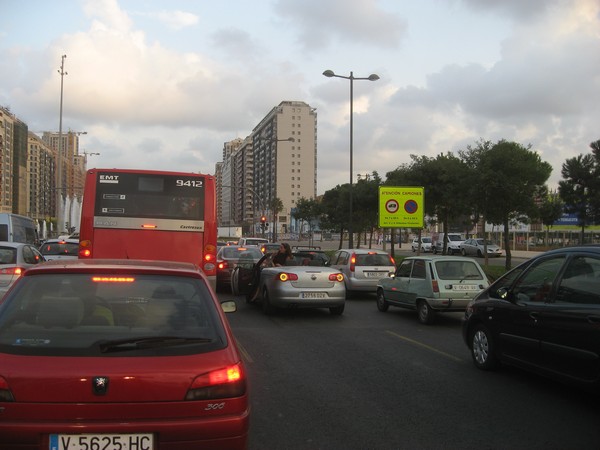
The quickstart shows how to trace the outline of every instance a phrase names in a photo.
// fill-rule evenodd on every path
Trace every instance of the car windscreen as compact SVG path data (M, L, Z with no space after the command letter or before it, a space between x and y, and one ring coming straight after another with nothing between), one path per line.
M263 255L261 251L256 247L233 247L229 246L222 248L220 254L220 258L229 259L239 259L243 253L245 258L252 258L256 260L260 259Z
M436 261L435 264L437 274L440 280L482 280L485 278L474 261L461 261L453 260L451 261Z
M202 280L188 277L141 274L114 274L108 273L86 274L63 273L26 276L4 300L0 308L0 352L17 354L87 356L133 356L193 354L223 348L226 344L225 332L208 288Z

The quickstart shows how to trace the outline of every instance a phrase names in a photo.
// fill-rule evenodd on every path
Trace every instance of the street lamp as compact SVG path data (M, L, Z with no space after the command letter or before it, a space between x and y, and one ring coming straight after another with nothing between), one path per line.
M381 78L376 74L372 74L367 77L354 77L352 70L349 76L344 76L336 74L331 70L325 70L322 75L330 78L335 77L346 79L350 81L350 142L349 146L350 158L350 182L349 205L349 220L348 224L349 242L349 248L354 248L353 235L352 217L353 211L352 207L353 205L353 127L353 84L354 80L360 80L375 81Z

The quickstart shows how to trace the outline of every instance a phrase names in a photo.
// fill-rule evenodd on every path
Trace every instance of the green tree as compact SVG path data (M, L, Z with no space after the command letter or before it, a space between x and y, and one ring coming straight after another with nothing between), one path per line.
M545 227L545 243L548 244L548 236L550 227L561 217L564 209L564 204L559 195L558 192L554 192L546 190L539 205L539 219Z
M278 237L277 236L277 223L278 223L277 219L278 215L283 209L283 203L281 199L277 197L273 197L269 205L269 206L272 211L273 215L273 227L272 242L277 242Z
M364 237L368 231L370 234L369 248L372 248L372 238L374 229L378 226L378 209L379 205L378 198L379 193L378 191L382 181L378 173L375 171L361 179L354 185L353 198L353 202L356 206L354 210L355 214L353 218L354 230L359 232L357 243L357 248L360 248L361 238L361 233Z
M483 185L476 186L477 189L486 191L485 202L482 206L482 212L484 216L490 223L503 225L504 231L504 246L506 253L506 270L510 269L511 265L509 226L511 221L523 220L523 216L530 217L537 215L537 208L536 201L552 171L552 166L548 163L541 160L539 154L517 143L501 140L489 148L484 148L481 155L479 169L485 174L493 175L486 179Z
M598 162L593 154L581 155L568 159L563 163L561 173L563 180L559 181L559 186L558 188L560 196L565 203L565 212L578 214L578 224L581 229L580 243L584 242L585 227L588 225L595 214L594 207L594 199L598 193L594 190L598 188L598 183L597 179L598 175Z
M303 197L299 199L296 203L296 209L294 213L294 217L301 222L305 222L308 224L311 237L314 228L321 215L321 205L317 200L313 199L307 199ZM299 234L299 241L300 239L300 232ZM300 226L300 231L302 228Z

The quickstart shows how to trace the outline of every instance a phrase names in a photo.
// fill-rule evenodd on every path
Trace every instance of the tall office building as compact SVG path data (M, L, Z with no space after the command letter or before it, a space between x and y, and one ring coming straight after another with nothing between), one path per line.
M296 101L283 101L269 112L265 117L252 131L254 162L254 189L264 204L269 223L276 219L277 235L298 231L293 215L298 200L302 198L315 199L317 190L317 111L304 102ZM276 198L281 200L283 209L274 218L273 202Z
M294 101L284 101L270 111L245 140L238 139L225 143L223 151L223 161L218 163L215 168L217 184L217 207L220 226L242 226L244 233L260 234L259 220L262 215L267 216L271 233L276 222L278 237L299 231L292 214L299 198L315 199L317 190L317 177L316 111L304 102ZM283 207L278 213L274 222L273 201L276 198L280 199Z

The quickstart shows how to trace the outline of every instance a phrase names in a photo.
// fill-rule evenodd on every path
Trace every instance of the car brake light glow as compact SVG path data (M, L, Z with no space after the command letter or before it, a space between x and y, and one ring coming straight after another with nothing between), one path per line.
M147 229L153 229L157 228L157 226L153 224L144 224L143 223L142 228Z
M199 376L194 379L185 397L186 400L205 400L209 399L237 397L243 395L246 391L246 384L244 372L241 363L235 365L213 371Z
M81 240L79 244L79 257L82 258L90 258L92 253L91 246L92 248L92 244L90 240Z
M91 280L95 282L106 283L130 283L135 281L135 277L126 277L106 276L93 276Z
M356 257L357 256L353 253L351 256L350 261L350 271L353 272L355 271Z
M7 382L4 378L0 376L0 402L14 402L14 398Z
M277 277L278 280L284 282L289 281L293 281L298 280L298 275L293 273L289 273L281 272L283 273L279 273L279 275Z
M17 275L17 276L21 275L24 271L22 268L18 267L11 267L7 268L4 268L0 270L1 275L2 274L9 275Z
M228 268L228 266L229 266L227 261L219 261L217 265L218 270L222 270Z
M330 274L329 276L329 280L332 281L342 282L344 281L344 277L342 273L337 273L335 274Z

